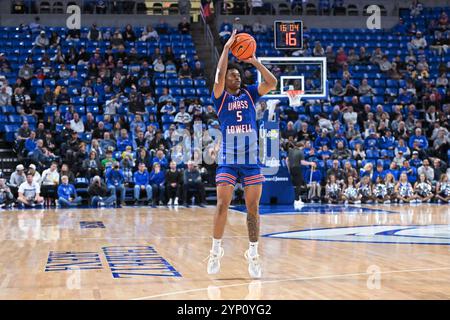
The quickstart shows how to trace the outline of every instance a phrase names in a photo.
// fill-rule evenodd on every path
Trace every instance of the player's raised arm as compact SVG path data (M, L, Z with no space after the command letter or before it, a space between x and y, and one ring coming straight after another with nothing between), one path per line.
M215 98L219 98L222 94L224 90L225 86L225 81L227 69L228 61L228 56L231 45L234 43L236 35L236 30L232 30L234 31L224 46L222 53L218 62L215 80L213 90Z
M277 80L275 76L259 61L258 60L254 54L251 58L242 61L249 63L256 67L261 74L263 81L263 82L259 84L258 88L258 92L260 96L262 96L275 89L276 89L277 84Z

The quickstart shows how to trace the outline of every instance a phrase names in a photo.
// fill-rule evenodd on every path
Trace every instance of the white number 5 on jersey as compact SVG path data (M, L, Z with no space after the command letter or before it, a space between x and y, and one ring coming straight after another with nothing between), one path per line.
M237 120L239 122L243 121L242 120L242 110L240 110L236 112Z

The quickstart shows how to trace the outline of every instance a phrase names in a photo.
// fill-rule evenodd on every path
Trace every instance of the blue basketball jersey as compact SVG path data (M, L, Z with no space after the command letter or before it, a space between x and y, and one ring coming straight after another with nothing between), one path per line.
M253 165L259 167L258 144L258 131L256 119L256 103L260 97L257 84L241 88L239 95L233 95L224 90L221 96L216 99L213 92L212 97L219 121L222 138L222 144L218 161L222 165Z

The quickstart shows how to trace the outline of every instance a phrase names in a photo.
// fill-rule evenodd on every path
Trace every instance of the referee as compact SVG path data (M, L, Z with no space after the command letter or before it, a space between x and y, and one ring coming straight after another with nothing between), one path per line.
M291 178L292 183L294 187L295 196L294 207L303 204L300 193L301 186L305 184L301 167L302 165L304 166L308 165L311 166L315 164L314 162L310 162L305 160L303 149L303 145L301 142L297 142L294 148L289 149L288 156L286 159L286 161Z

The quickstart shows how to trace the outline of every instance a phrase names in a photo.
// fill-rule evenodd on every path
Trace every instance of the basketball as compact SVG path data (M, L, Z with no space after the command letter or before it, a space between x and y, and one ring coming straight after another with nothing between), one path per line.
M232 46L231 45L231 50L233 55L240 60L245 60L250 58L255 54L256 50L256 42L254 38L250 35L246 33L241 33L236 35L236 39Z

